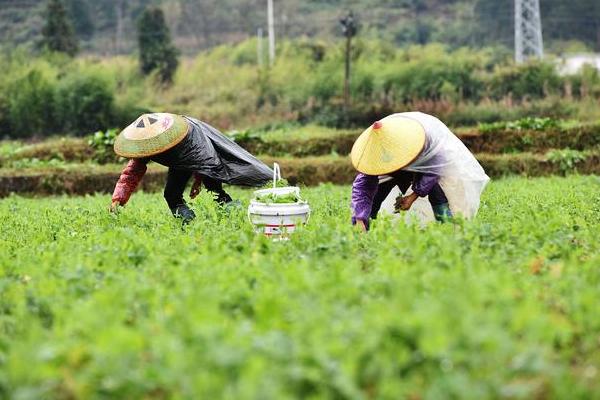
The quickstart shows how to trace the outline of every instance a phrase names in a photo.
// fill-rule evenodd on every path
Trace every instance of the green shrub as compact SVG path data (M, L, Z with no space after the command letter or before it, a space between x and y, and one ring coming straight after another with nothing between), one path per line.
M332 98L342 95L343 87L343 70L334 62L330 61L317 70L312 80L311 91L310 95L314 96L315 99L322 104L329 102Z
M256 65L258 64L257 55L257 43L256 39L252 39L242 43L234 48L231 52L230 58L232 63L237 66L240 66L245 64ZM263 63L267 62L267 56L262 61Z
M366 126L375 119L393 112L417 110L433 114L453 126L516 120L531 116L540 117L594 119L599 113L595 97L600 93L597 73L588 69L569 79L573 94L584 98L585 102L572 102L562 96L567 80L556 75L553 64L539 62L518 66L492 50L449 49L439 45L417 46L401 49L373 40L357 40L353 48L351 86L351 107L346 112L343 108L344 49L342 41L313 48L304 41L279 41L277 62L270 68L258 70L255 61L255 40L221 46L184 61L185 65L174 77L173 85L167 89L139 73L139 65L133 57L60 59L55 55L34 59L28 54L0 59L0 70L7 73L0 77L0 133L18 136L45 135L55 132L70 132L84 134L113 127L123 127L148 110L182 113L202 118L223 129L230 129L261 126L273 121L317 122L330 126ZM25 78L21 68L26 63L42 75L23 85L14 83ZM8 88L19 88L19 99L11 99ZM34 99L51 97L50 92L55 98L47 101ZM32 114L30 123L23 113Z
M376 121L397 111L377 103L370 104L361 102L354 102L346 111L341 103L317 107L311 110L306 114L301 114L299 118L304 122L311 122L328 127L335 128L364 128Z
M14 137L27 137L37 135L43 135L57 131L58 126L55 120L56 107L55 98L55 82L38 69L32 69L23 76L10 83L7 90L7 106L10 135Z
M10 133L10 122L9 118L10 114L9 103L7 98L4 93L0 92L0 135L4 135L8 136Z
M71 74L60 82L57 92L56 100L58 117L63 131L83 135L88 134L97 130L105 129L113 125L115 114L113 93L107 80L96 74L84 74Z
M423 47L415 47L408 50L398 58L391 68L386 72L384 79L384 87L391 92L396 100L404 103L418 99L425 99L438 100L442 99L443 95L448 96L448 88L456 88L453 96L469 99L477 99L483 87L483 83L476 71L481 68L487 56L463 49L453 54L447 52L445 48L441 46L432 45Z
M557 74L555 65L547 62L534 61L521 65L510 65L497 68L491 78L489 85L489 90L490 94L493 98L500 99L509 95L517 99L536 98L542 98L552 94L560 93L564 85L563 79Z
M600 73L597 68L587 64L585 64L579 73L568 77L568 80L571 85L572 93L581 98L589 96L598 96L600 93Z

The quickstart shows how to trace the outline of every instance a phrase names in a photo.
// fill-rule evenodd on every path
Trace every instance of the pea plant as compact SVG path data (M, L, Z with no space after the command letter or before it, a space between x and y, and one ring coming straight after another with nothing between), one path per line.
M0 380L0 399L169 399L202 398L271 399L296 398L368 399L503 398L595 398L600 391L599 364L600 242L597 237L600 220L599 180L591 175L532 179L512 178L492 182L484 193L478 216L473 220L423 226L403 223L404 218L382 217L373 221L369 234L362 233L350 224L350 188L327 185L302 190L313 211L310 222L287 241L275 242L254 232L244 208L219 208L205 191L190 203L199 218L185 226L171 216L160 194L137 193L119 214L107 213L108 195L35 199L13 196L0 200ZM254 191L231 189L231 194L247 206Z

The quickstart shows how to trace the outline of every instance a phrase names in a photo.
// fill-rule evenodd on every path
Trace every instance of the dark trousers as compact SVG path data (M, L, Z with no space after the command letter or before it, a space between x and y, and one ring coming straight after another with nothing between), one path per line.
M383 183L379 184L377 192L373 202L371 214L371 218L375 219L380 209L383 202L395 186L398 186L403 196L418 175L417 173L405 171L399 171L391 175L392 179ZM441 187L437 183L432 189L428 196L428 199L433 208L440 205L449 203Z
M186 186L192 175L191 171L173 169L169 167L167 179L164 191L164 196L170 209L172 209L185 203L183 196ZM202 176L202 184L206 189L214 194L214 198L218 203L223 204L232 201L231 197L224 191L221 182L212 178L206 176Z

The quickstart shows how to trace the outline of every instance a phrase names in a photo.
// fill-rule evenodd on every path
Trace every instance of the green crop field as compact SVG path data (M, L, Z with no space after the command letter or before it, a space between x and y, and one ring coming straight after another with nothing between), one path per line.
M109 195L36 199L10 197L0 201L0 399L273 399L298 398L367 399L552 399L600 398L600 179L595 176L572 176L565 178L509 178L492 182L484 194L480 214L474 221L431 225L423 229L381 218L365 236L350 226L349 188L327 185L301 190L314 211L308 226L286 242L274 242L253 233L244 210L220 210L204 193L193 204L199 218L186 228L171 217L161 195L137 193L119 215L108 214ZM246 204L252 192L235 190L231 192Z

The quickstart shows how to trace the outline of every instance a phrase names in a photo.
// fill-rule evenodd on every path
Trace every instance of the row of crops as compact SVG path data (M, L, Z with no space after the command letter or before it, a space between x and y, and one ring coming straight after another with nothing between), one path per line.
M160 194L137 193L119 215L106 213L107 195L31 199L14 196L0 200L0 364L0 399L274 399L297 398L373 399L596 398L600 392L600 320L596 314L600 299L600 241L600 182L597 176L495 179L484 192L480 213L474 221L431 225L424 229L379 218L369 234L361 234L350 225L349 187L328 185L302 189L313 210L310 223L288 242L273 242L253 232L243 208L218 209L205 192L191 203L199 219L183 228L169 213ZM232 194L246 206L251 192L233 189Z
M510 175L537 176L574 173L593 174L600 173L600 124L577 124L546 119L531 118L510 123L482 125L478 128L458 129L456 133L476 156L491 177L495 178ZM56 139L34 144L6 143L0 149L0 197L15 193L46 194L82 194L98 192L110 192L123 164L112 151L112 141L117 131L98 132L92 139ZM335 130L314 126L285 125L273 129L258 131L230 132L232 138L269 164L277 160L282 166L286 177L293 183L316 185L323 182L350 184L355 173L347 156L360 130ZM165 169L155 165L145 180L143 188L148 191L160 190L165 177Z
M473 221L458 220L421 227L387 217L378 218L367 235L350 225L350 185L355 172L348 161L349 146L359 132L295 126L231 135L267 163L278 162L288 180L312 186L301 189L312 210L310 221L287 241L276 242L255 233L246 213L252 191L229 188L240 207L218 207L205 191L189 203L198 218L187 226L171 216L162 196L165 168L152 164L139 192L117 213L109 213L110 192L124 163L110 153L110 133L100 133L94 146L82 139L57 139L34 144L0 142L0 399L285 399L289 398L374 399L591 399L600 396L600 318L596 317L600 296L600 169L600 125L539 125L534 120L531 125L491 126L456 131L493 178L483 194L480 212Z

